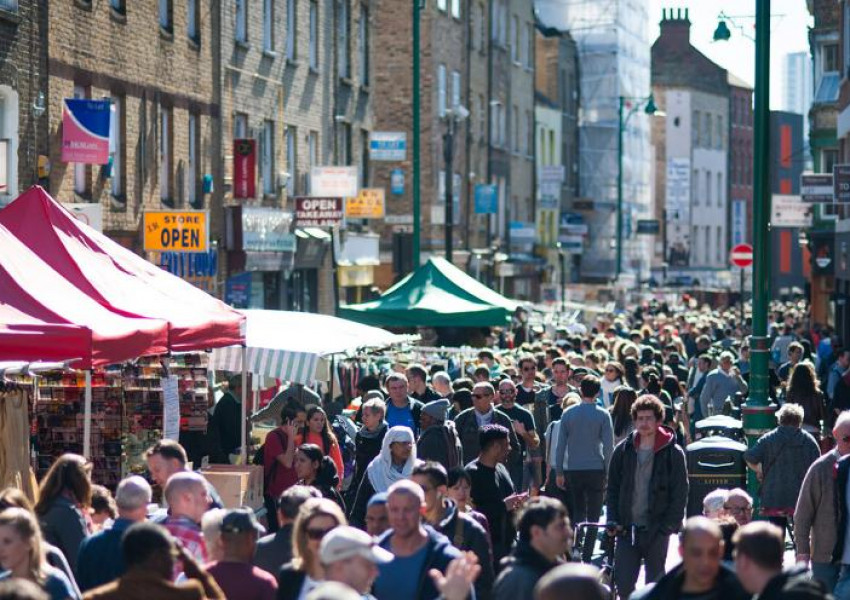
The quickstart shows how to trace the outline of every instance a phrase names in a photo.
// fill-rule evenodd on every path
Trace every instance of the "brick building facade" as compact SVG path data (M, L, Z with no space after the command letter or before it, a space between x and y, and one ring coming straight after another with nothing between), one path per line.
M0 206L6 204L31 185L38 182L37 165L38 156L45 153L47 133L45 110L47 86L45 37L47 24L44 3L36 0L0 0L0 162Z
M216 13L202 10L198 0L126 1L59 0L48 4L49 139L51 168L48 191L61 202L90 202L102 204L104 231L128 248L141 251L140 219L144 210L168 208L210 209L213 239L220 226L222 182L220 176L220 106L214 100L217 83L212 76L218 40L214 34ZM116 117L111 170L104 166L67 164L61 161L63 99L75 97L111 99ZM214 175L214 193L205 195L202 183L205 175Z

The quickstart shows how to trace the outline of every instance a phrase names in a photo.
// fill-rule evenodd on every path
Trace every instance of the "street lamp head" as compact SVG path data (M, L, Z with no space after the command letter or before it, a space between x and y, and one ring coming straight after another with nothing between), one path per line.
M720 20L714 32L713 37L713 41L728 41L731 37L731 33L727 25L725 20Z
M646 104L644 111L647 115L654 115L658 110L654 100L654 95L651 93Z

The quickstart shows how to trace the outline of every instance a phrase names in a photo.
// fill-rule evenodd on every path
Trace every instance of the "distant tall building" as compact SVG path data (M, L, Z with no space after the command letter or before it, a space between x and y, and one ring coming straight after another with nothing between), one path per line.
M808 50L786 54L784 58L784 74L783 107L784 111L803 115L803 122L804 126L803 139L808 141L808 122L807 115L812 103L813 95L812 63Z

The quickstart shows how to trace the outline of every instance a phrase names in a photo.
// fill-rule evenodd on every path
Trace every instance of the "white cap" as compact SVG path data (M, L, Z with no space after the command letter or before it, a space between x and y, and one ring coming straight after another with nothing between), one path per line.
M371 535L361 530L350 526L338 526L324 536L320 546L319 552L321 563L327 565L356 556L361 556L374 563L379 564L387 563L393 560L393 554L377 545Z

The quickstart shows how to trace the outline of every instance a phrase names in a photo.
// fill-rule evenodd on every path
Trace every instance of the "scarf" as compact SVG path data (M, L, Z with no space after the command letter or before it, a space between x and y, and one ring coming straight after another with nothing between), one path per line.
M603 377L601 380L601 394L604 407L607 409L611 406L613 398L613 394L617 387L623 384L620 379L617 379L612 382Z
M416 442L414 434L407 426L394 426L388 430L383 440L380 454L369 463L366 473L375 492L386 492L393 483L405 479L409 479L416 462ZM413 444L411 454L401 471L393 467L390 445L394 442L409 442Z

